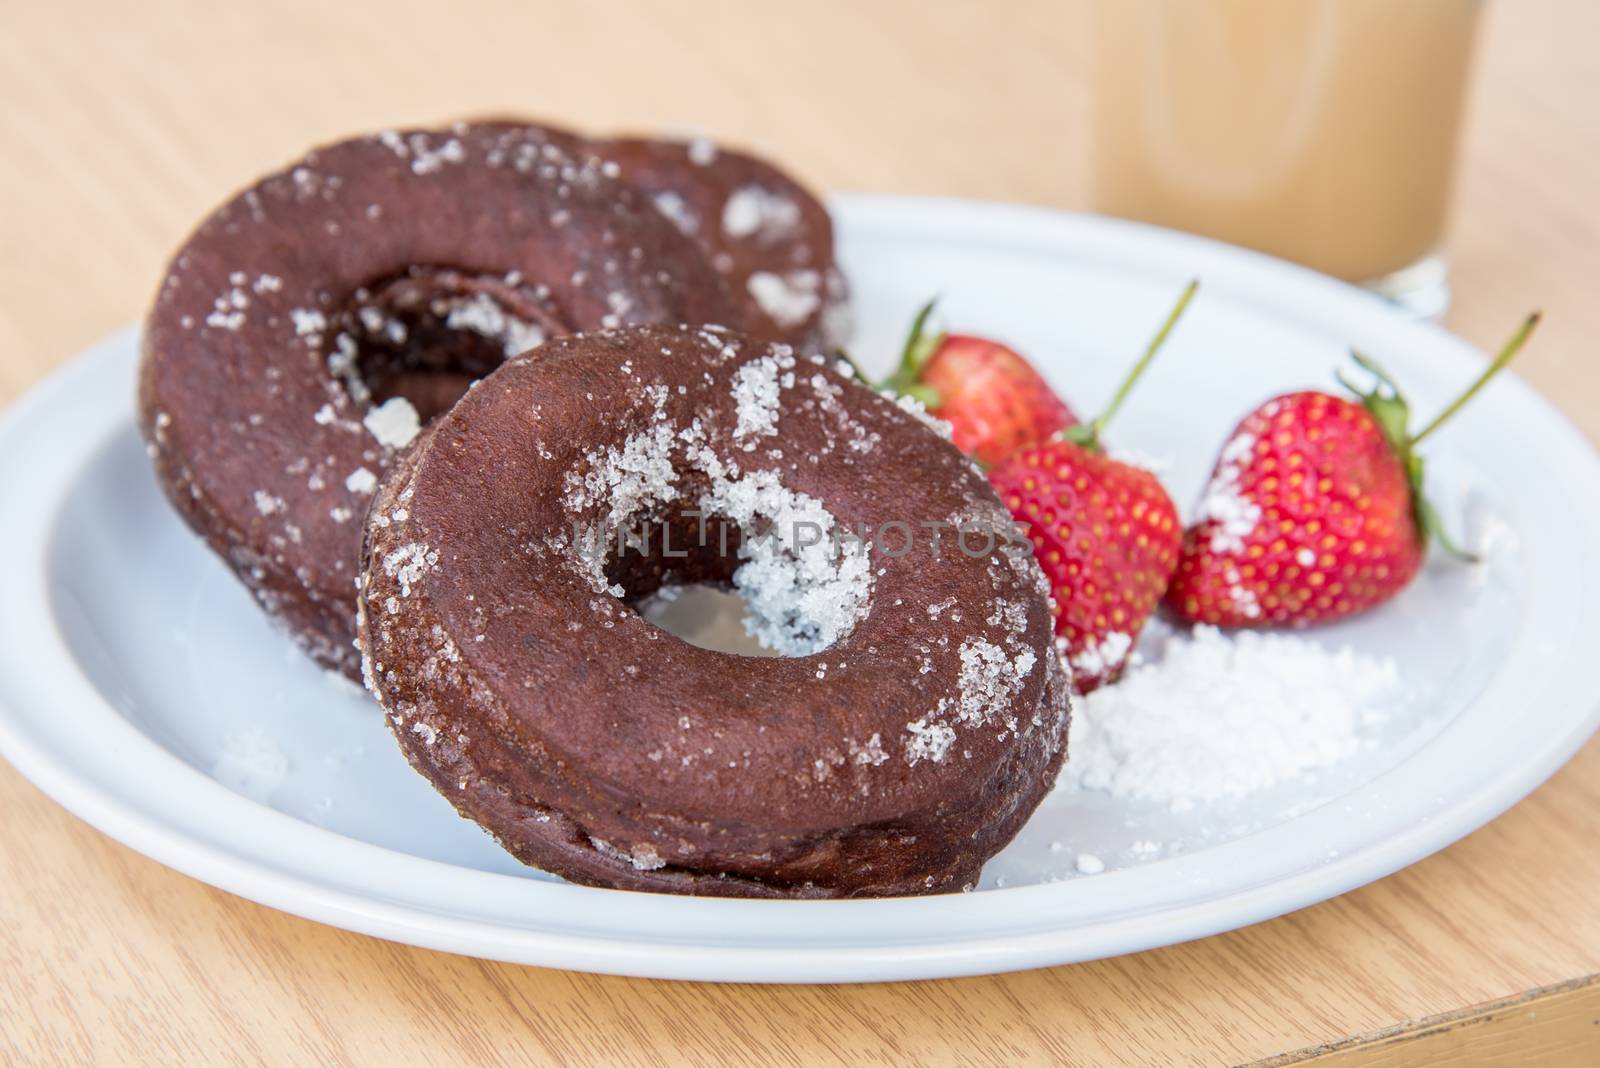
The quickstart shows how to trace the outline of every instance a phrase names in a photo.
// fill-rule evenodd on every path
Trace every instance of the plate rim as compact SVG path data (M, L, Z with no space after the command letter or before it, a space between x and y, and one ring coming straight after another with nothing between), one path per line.
M235 795L139 732L78 670L51 608L46 557L53 542L57 507L73 479L49 480L79 469L129 420L131 391L113 396L105 382L130 383L137 327L114 333L37 384L0 415L0 486L20 482L44 504L11 531L0 531L0 551L33 566L0 626L0 753L53 799L105 833L172 868L270 907L390 940L512 962L658 978L787 982L893 980L978 974L1086 960L1179 942L1254 923L1337 895L1412 863L1482 826L1538 786L1577 750L1600 722L1600 698L1586 693L1583 714L1567 714L1567 729L1528 746L1518 763L1397 831L1343 855L1221 894L1198 890L1183 903L1145 909L1140 871L1182 869L1181 858L1094 877L1102 887L1115 880L1128 887L1129 909L1091 924L1072 925L1069 882L895 901L761 902L682 898L589 888L464 869L350 839ZM1476 350L1438 328L1404 322L1367 293L1257 253L1140 224L1018 204L855 193L835 199L843 246L875 228L1050 246L1069 240L1080 253L1148 268L1155 261L1176 283L1201 268L1250 281L1250 300L1311 301L1342 323L1348 318L1354 343L1362 333L1412 342L1456 366L1483 360ZM346 879L298 875L293 865L267 863L265 842L310 834L385 874L397 867L420 879L464 883L501 908L508 896L526 908L533 899L558 912L632 913L636 921L616 930L694 930L697 913L716 913L743 932L796 924L829 932L815 944L596 936L593 918L578 928L511 926L435 905L380 889L355 894ZM206 802L194 808L260 832L255 850L227 846L179 820L163 819L101 780L50 746L24 708L68 708L107 727L116 743ZM1576 452L1580 473L1596 490L1577 511L1599 533L1600 464L1592 444L1555 408L1513 376L1497 386L1501 406L1523 407L1540 415L1539 440ZM925 932L960 924L989 903L1008 902L988 912L1041 915L1040 923L972 924L973 937L872 940L891 919ZM75 433L19 477L16 442L30 432L53 440ZM1416 754L1347 797L1384 799ZM32 686L21 669L50 663L67 669L61 677ZM1567 645L1600 639L1600 621L1577 620ZM1194 854L1212 856L1251 842L1248 837ZM1502 671L1469 708L1486 701L1503 679Z

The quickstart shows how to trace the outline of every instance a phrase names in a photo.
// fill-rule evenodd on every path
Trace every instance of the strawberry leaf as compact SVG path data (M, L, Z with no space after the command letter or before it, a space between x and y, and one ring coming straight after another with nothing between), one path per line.
M1096 452L1101 451L1098 428L1093 423L1078 423L1067 426L1057 433L1059 438L1090 451Z
M1386 439L1403 461L1410 456L1409 404L1391 376L1374 360L1353 349L1351 355L1355 362L1374 376L1376 382L1371 390L1364 391L1351 383L1341 373L1337 376L1342 385L1352 393L1376 420Z
M1478 557L1460 547L1447 531L1435 507L1425 494L1425 460L1413 449L1417 439L1409 431L1410 406L1392 376L1372 358L1352 349L1353 360L1377 379L1372 389L1364 391L1350 382L1341 372L1335 374L1341 384L1353 394L1376 421L1387 442L1403 466L1409 483L1413 518L1418 534L1424 546L1436 542L1454 558L1473 563Z
M903 347L900 361L896 370L884 384L897 393L905 393L910 386L916 384L926 363L943 343L946 337L945 331L930 334L926 328L939 300L937 296L925 303L914 316Z
M1435 541L1451 556L1465 563L1477 563L1482 559L1479 555L1461 547L1448 532L1435 507L1422 491L1423 463L1421 458L1414 455L1406 473L1411 480L1413 511L1416 523L1424 545Z

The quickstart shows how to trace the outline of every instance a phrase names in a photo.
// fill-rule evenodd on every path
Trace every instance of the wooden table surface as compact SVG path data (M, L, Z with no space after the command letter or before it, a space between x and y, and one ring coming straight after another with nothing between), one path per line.
M1513 811L1450 849L1375 885L1281 919L1197 943L1105 962L989 978L876 986L765 988L645 982L484 963L345 933L259 907L166 870L80 824L0 762L0 1062L340 1064L602 1062L719 1064L932 1063L1230 1064L1301 1050L1600 973L1600 742ZM769 150L823 189L899 190L1083 206L1086 41L1081 10L1057 3L993 5L821 2L781 6L615 0L606 6L531 2L478 5L277 2L235 6L0 1L0 405L100 336L142 315L165 257L197 218L233 189L318 141L351 132L497 110L535 112L593 128L692 128ZM1450 325L1480 345L1497 341L1531 305L1550 314L1520 370L1590 433L1600 437L1600 236L1599 5L1587 0L1523 0L1489 5L1452 240L1457 298ZM1569 1038L1529 1030L1551 1055L1595 1040L1595 986L1576 986L1526 1012L1513 1005L1468 1020L1568 1019ZM1492 1049L1452 1023L1428 1030L1486 1056ZM1404 1059L1416 1046L1381 1045L1373 1063L1461 1063Z

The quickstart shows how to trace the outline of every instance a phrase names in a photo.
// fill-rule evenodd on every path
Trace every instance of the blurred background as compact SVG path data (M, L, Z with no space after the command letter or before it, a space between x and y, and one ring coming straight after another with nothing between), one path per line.
M984 198L1126 214L1267 246L1356 280L1387 274L1442 250L1454 295L1444 322L1480 347L1494 347L1533 306L1549 313L1517 370L1600 441L1600 302L1600 0L1016 0L1001 4L884 0L431 3L285 0L232 3L0 1L0 408L95 340L143 317L167 257L208 209L314 144L361 132L501 111L589 129L698 132L768 153L823 192L875 191ZM1266 1052L1381 1027L1594 971L1593 853L1549 844L1580 841L1600 799L1590 755L1508 817L1410 872L1291 918L1199 944L1079 968L913 986L782 990L667 986L496 966L401 948L288 918L169 873L98 836L0 766L0 795L23 868L0 877L0 913L23 941L0 939L0 1062L13 1021L24 1036L61 1026L72 1049L88 1050L93 1027L114 1043L139 1027L149 1048L179 1048L190 1022L257 1060L295 1041L324 1060L452 1029L460 1058L616 1048L639 1037L727 1060L726 1035L815 1037L821 1048L878 1051L886 1064L957 1036L977 1036L996 1063L1037 1050L1066 1058L1065 1032L1125 1053L1165 1039ZM1592 1039L1591 1013L1536 1011Z
M38 376L42 352L54 363L143 312L164 259L201 215L242 185L314 144L352 132L492 112L521 112L591 129L698 131L768 152L823 191L872 190L1005 199L1139 216L1265 246L1352 278L1384 273L1441 245L1448 248L1455 299L1446 322L1480 346L1495 344L1530 306L1552 313L1521 371L1537 383L1588 375L1590 340L1564 308L1584 308L1600 275L1600 120L1599 5L1591 0L1057 0L990 5L816 0L802 4L671 2L436 4L383 3L31 4L0 0L0 232L13 264L0 314L0 347L29 359L0 358L0 404ZM1556 397L1596 435L1600 425L1572 400Z

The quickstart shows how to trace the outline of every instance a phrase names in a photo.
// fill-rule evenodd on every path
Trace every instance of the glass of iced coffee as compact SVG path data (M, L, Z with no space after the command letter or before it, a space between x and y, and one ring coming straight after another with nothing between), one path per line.
M1206 235L1262 250L1372 288L1421 317L1441 314L1449 298L1442 249L1463 107L1481 0L1095 0L1093 7L1093 199L1096 210Z

